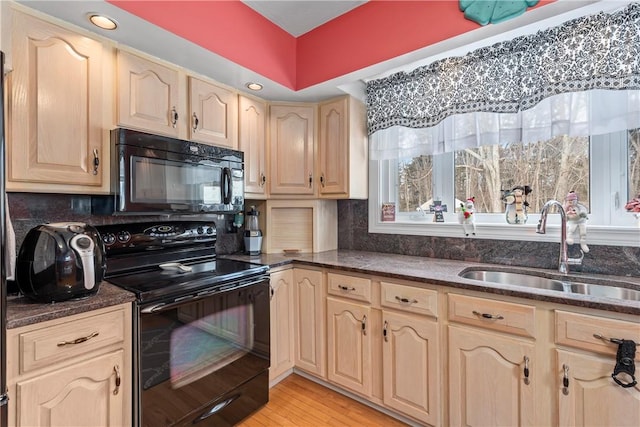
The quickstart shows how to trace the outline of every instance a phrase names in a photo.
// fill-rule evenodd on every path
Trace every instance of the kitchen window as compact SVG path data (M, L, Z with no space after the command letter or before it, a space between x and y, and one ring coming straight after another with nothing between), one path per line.
M468 197L475 197L477 237L511 240L557 241L558 231L543 235L535 233L540 211L546 201L553 199L563 202L568 191L576 191L580 202L589 209L589 215L587 239L589 243L628 246L640 246L639 218L623 209L626 202L640 194L640 128L587 138L562 136L535 143L495 144L432 155L421 155L409 158L376 160L370 162L370 187L369 216L370 232L459 237L464 237L457 215L460 204ZM526 197L529 206L527 223L522 225L508 225L505 218L505 206L500 197L501 191L527 185L533 189ZM396 204L395 221L382 221L381 206L389 201ZM447 209L443 214L444 223L434 222L436 209ZM549 222L559 228L559 215L550 215Z

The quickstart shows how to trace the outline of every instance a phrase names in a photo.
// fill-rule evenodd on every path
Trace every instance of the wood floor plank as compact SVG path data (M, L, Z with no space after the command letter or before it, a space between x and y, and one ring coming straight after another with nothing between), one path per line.
M283 380L270 390L270 400L267 405L238 425L242 427L277 426L288 427L363 427L397 427L407 425L361 403L301 376L293 374Z

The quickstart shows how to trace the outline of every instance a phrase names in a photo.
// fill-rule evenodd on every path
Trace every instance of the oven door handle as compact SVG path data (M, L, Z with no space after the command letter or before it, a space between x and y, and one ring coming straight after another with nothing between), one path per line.
M146 307L141 309L141 313L146 314L154 313L170 309L196 299L196 295L190 295L182 297L176 299L170 303L160 303Z

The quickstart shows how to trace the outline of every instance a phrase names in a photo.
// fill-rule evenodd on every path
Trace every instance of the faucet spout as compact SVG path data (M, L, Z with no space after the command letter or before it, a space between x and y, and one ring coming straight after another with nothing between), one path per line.
M548 200L543 207L540 215L540 219L537 228L537 233L542 234L546 234L546 226L548 211L551 206L555 206L561 217L561 225L560 248L558 269L560 273L565 274L569 273L569 268L568 247L566 239L566 213L562 204L556 200Z

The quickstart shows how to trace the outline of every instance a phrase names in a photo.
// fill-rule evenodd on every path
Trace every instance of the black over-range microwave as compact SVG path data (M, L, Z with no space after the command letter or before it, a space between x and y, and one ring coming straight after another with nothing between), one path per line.
M115 195L114 213L126 214L227 213L244 211L244 177L243 164L244 156L242 152L222 147L211 146L123 128L118 128L111 131L112 169L112 190Z

